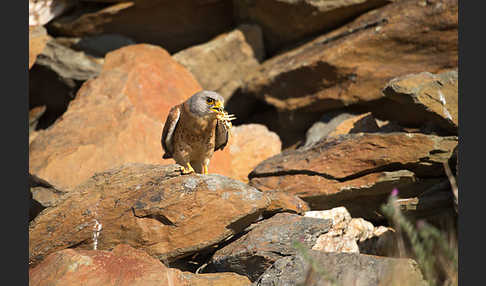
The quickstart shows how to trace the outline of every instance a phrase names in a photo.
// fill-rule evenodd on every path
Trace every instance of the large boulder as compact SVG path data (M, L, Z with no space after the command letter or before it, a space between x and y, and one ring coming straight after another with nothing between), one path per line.
M278 260L252 285L257 286L262 286L285 285L291 286L304 285L308 286L327 285L355 285L372 286L385 285L424 286L428 285L424 280L416 262L411 259L402 259L381 257L354 253L329 253L313 250L304 251L296 255L284 257Z
M222 174L244 182L248 182L248 175L259 163L268 158L280 153L282 148L281 142L279 136L261 124L243 124L232 128L229 140L228 145L223 152L215 152L211 161L209 172Z
M178 63L162 48L144 44L125 47L110 53L106 56L102 71L99 76L84 83L74 99L69 104L68 110L48 129L40 131L36 138L31 142L29 150L29 172L68 191L94 174L128 162L167 163L172 161L162 159L163 152L160 143L160 138L163 124L171 107L183 101L201 89L194 77Z
M284 143L294 140L320 118L323 112L355 104L360 105L371 104L384 96L380 91L391 79L408 74L426 71L435 73L454 68L458 66L458 0L441 0L426 2L424 6L413 0L395 1L395 2L362 15L350 23L294 49L278 55L266 61L254 72L246 78L239 97L254 97L277 109L277 113L272 117L279 117L279 133L281 137L287 134L288 139L282 139ZM254 107L255 103L247 100L244 110L258 109Z
M401 198L413 197L422 193L431 187L447 179L444 172L443 163L448 161L458 141L457 136L443 137L413 133L358 133L326 138L308 147L283 152L260 163L249 175L250 184L262 190L270 190L275 189L297 195L309 203L310 207L315 210L328 209L339 206L345 206L353 217L362 217L368 220L377 220L382 219L380 208L394 188L399 189Z
M160 46L172 53L194 45L203 43L220 34L227 31L233 27L233 9L231 1L223 0L210 1L204 0L160 1L142 0L140 1L126 1L95 10L87 5L85 9L79 8L70 13L56 19L51 22L49 26L56 33L63 36L80 37L111 33L120 34L128 37L139 43L146 43Z
M135 249L125 244L121 244L114 247L111 251L101 250L85 250L65 249L48 255L45 260L34 268L29 269L29 285L34 286L66 286L77 285L96 286L100 285L127 286L185 286L189 285L200 286L232 285L239 286L250 285L251 283L246 277L231 273L203 274L195 274L181 271L177 269L168 268L162 263L141 250Z
M369 10L384 5L391 1L385 0L353 0L349 1L337 0L322 0L318 1L306 0L258 0L254 1L233 1L235 8L235 14L237 22L249 23L257 23L262 26L263 31L266 44L270 53L274 53L289 45L332 29Z
M192 73L204 89L216 91L222 95L226 101L230 98L234 91L241 86L245 77L259 66L259 61L262 61L264 56L264 50L261 29L256 25L242 25L232 31L218 36L210 41L202 44L190 47L173 55L174 59L180 63Z
M132 163L102 173L98 173L68 193L56 207L46 209L33 220L29 227L29 263L37 263L51 253L68 248L93 249L110 249L122 242L145 251L154 257L169 263L175 260L213 246L239 232L258 219L270 202L263 192L238 181L218 175L202 175L196 174L181 176L178 165L153 165Z
M302 241L309 248L313 246L320 235L325 233L330 229L331 225L330 220L306 217L294 214L284 213L279 213L272 217L252 225L249 232L226 246L216 251L210 261L209 269L218 272L235 272L248 277L251 281L255 281L261 274L277 260L285 256L296 254L296 250L293 243L297 241Z

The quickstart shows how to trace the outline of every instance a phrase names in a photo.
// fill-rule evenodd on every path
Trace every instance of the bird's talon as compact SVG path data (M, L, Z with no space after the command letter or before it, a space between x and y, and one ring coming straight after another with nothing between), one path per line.
M193 166L188 165L190 166L187 168L186 168L183 166L182 165L180 169L181 171L181 172L183 175L188 174L195 173L195 170L191 167Z

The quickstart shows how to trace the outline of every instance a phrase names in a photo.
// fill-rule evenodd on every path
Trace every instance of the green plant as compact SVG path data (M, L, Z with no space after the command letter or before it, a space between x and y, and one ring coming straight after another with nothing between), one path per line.
M439 280L443 280L442 285L458 285L458 262L457 243L449 241L444 233L432 225L422 220L417 222L417 226L415 226L405 217L396 203L398 190L394 190L390 196L387 203L382 206L382 211L392 223L397 230L399 242L398 244L402 248L400 256L412 256L417 262L426 280L430 286L435 286L440 284ZM405 237L409 240L412 252L411 255L407 255L403 242ZM445 276L445 279L439 279L440 275Z

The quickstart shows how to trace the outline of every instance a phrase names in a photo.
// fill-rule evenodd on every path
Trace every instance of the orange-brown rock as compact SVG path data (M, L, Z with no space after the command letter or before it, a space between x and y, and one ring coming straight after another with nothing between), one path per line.
M177 269L168 268L158 260L150 256L143 251L131 247L125 244L121 244L114 247L111 251L101 250L82 250L66 249L51 254L41 263L33 268L29 269L29 286L60 285L66 286L77 285L96 286L100 285L133 286L206 286L229 285L242 286L252 284L247 277L231 273L197 274L181 271Z
M367 113L361 114L345 120L340 124L331 132L330 132L328 136L335 136L354 133L367 132L378 132L379 128L375 118L371 115L371 111Z
M33 65L37 57L43 50L45 46L49 39L49 37L45 28L41 26L29 26L29 70Z
M181 51L173 55L173 58L187 68L195 77L204 89L216 91L222 95L227 101L236 89L240 87L245 76L258 67L259 61L263 61L264 51L261 29L256 25L241 25L232 31L218 36L210 41Z
M350 23L294 49L276 56L266 61L254 72L246 78L241 92L246 96L253 96L278 109L282 133L302 133L318 120L324 111L335 109L354 104L363 104L372 102L383 97L381 91L389 80L398 76L426 71L435 73L454 68L458 66L458 0L437 0L428 2L424 6L413 0L395 1L395 2L362 15Z
M430 187L446 179L442 164L448 161L458 141L457 137L442 137L431 135L404 133L390 133L386 134L370 133L359 133L327 138L311 146L281 153L264 161L258 165L250 175L250 184L262 190L278 190L297 195L309 203L311 209L327 209L339 206L345 206L354 217L362 217L368 220L374 220L379 219L380 205L386 201L388 195L394 188L398 188L402 197L415 196L422 193Z
M270 204L267 208L265 212L267 214L272 214L285 211L286 212L290 212L298 214L303 214L308 211L310 211L310 208L306 202L295 195L290 194L282 191L273 190L265 191L265 195L270 199Z
M385 97L382 103L386 103L379 108L379 112L388 118L395 120L405 125L419 126L424 124L435 125L440 128L451 134L457 134L458 130L458 74L457 70L453 70L437 74L426 72L415 74L411 74L392 79L383 90Z
M306 140L303 146L309 146L327 137L353 133L368 132L377 132L381 129L378 124L378 120L371 114L371 112L359 114L330 112L322 116L320 120L312 125L306 132Z
M281 144L278 134L268 130L264 125L258 124L244 124L232 128L231 134L227 147L221 152L215 152L211 161L209 172L221 174L244 182L248 182L248 174L262 161L281 152Z
M256 220L271 203L264 193L241 182L219 175L201 175L197 174L181 176L178 165L154 165L131 163L102 173L98 173L68 193L62 202L58 203L56 207L46 209L32 221L29 227L29 263L36 263L52 252L67 248L91 249L95 246L94 227L101 225L96 245L99 250L110 249L122 242L145 251L158 259L170 262L210 247L239 232Z
M301 0L297 1L293 0L257 0L255 1L233 1L235 8L235 14L237 21L257 23L262 26L266 43L270 52L274 53L288 45L319 34L337 27L357 16L369 10L386 4L391 1L383 0L329 0L323 1Z
M233 27L233 9L231 1L221 0L210 1L198 0L166 1L138 0L117 3L97 11L78 9L69 14L54 20L50 24L51 29L60 35L80 37L103 34L120 34L128 37L139 43L146 43L160 46L172 53L197 44L203 43L220 34L227 31Z
M173 162L162 158L162 149L160 143L161 130L169 110L173 106L180 103L201 89L194 77L178 63L162 48L144 44L125 47L107 54L102 71L97 78L86 81L78 92L75 99L70 102L68 109L49 129L42 130L30 144L29 153L29 172L68 191L94 174L128 162L167 163Z

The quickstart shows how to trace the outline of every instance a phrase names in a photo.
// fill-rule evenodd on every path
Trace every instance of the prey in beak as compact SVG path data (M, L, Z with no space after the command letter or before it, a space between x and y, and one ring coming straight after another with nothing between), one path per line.
M224 110L224 106L223 105L219 100L215 100L215 101L208 104L211 104L210 110L216 113L217 115L217 119L223 122L224 127L228 130L232 127L231 121L236 119L236 118L233 114L229 114Z

